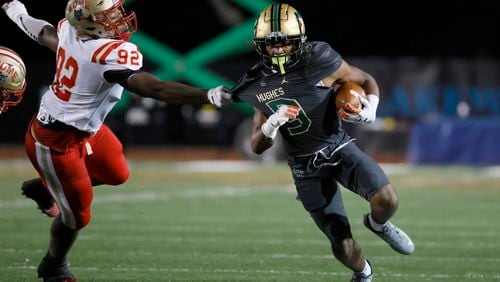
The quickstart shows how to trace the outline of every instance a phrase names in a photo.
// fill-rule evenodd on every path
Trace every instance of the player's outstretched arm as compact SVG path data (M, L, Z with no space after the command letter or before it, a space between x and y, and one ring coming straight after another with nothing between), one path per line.
M1 6L9 18L24 32L32 39L36 41L40 44L50 49L55 52L57 50L58 42L58 38L57 33L54 27L49 23L43 20L34 18L29 15L27 10L23 3L17 0L13 0L5 3Z
M137 72L129 77L125 88L130 91L135 93L140 96L153 98L170 104L199 104L210 103L217 107L222 107L232 103L232 95L222 86L210 89L203 89L172 81L161 81L151 74L147 72Z

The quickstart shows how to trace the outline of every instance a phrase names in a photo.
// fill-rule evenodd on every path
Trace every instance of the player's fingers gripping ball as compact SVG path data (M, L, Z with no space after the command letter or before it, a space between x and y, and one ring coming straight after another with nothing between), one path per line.
M352 82L346 82L339 87L335 92L335 104L338 115L343 121L354 123L366 123L373 122L376 117L376 111L379 99L377 95L367 95L364 90L359 84Z
M358 113L362 110L361 109L360 107L356 107L352 105L352 104L348 102L349 103L345 103L344 107L342 109L348 112L353 113Z
M359 84L352 82L346 82L340 86L335 92L335 104L337 111L342 109L351 113L359 113L362 108L362 104L361 99L366 97L365 91Z

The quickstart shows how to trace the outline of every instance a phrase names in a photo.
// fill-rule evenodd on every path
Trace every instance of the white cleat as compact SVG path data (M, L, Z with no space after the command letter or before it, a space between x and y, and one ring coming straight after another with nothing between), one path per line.
M389 244L391 248L400 253L405 255L409 255L413 253L415 249L414 244L409 236L403 231L396 226L389 222L386 223L382 231L377 231L372 228L369 223L368 214L365 214L363 222L366 227L379 237Z

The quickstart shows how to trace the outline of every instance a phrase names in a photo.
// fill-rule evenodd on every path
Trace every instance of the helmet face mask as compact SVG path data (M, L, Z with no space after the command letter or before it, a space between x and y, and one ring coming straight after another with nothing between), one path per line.
M262 56L265 65L273 69L278 69L283 75L285 72L285 67L291 67L299 61L304 49L305 43L307 38L305 34L305 26L302 18L296 9L287 4L272 4L261 13L257 19L254 28L254 43L256 51ZM267 50L267 46L279 44L278 43L285 45L292 44L293 46L292 51L288 54L270 55Z
M65 16L69 23L77 29L79 36L94 38L104 38L128 40L133 32L137 31L137 22L135 12L127 13L123 7L124 0L69 0L66 9Z
M8 108L18 105L22 101L22 96L26 89L26 69L24 63L18 54L12 50L8 48L0 46L0 113L7 111Z

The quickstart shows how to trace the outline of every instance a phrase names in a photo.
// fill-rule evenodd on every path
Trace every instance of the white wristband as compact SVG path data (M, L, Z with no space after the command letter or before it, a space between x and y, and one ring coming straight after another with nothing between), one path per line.
M263 135L271 139L273 139L276 137L278 130L279 127L275 127L272 125L267 121L261 126L261 130L263 134Z
M374 112L376 112L379 102L379 96L378 96L374 94L368 94L367 97L367 99L372 107Z
M23 14L16 18L15 19L14 21L19 27L22 30L32 39L38 42L38 37L43 28L47 25L52 26L51 24L43 20L37 19L34 18L27 14Z
M366 110L366 114L365 112L363 116L364 118L363 123L370 123L375 121L376 117L376 113L379 102L379 98L378 96L373 94L369 94L368 96L367 94L367 99L369 106Z

